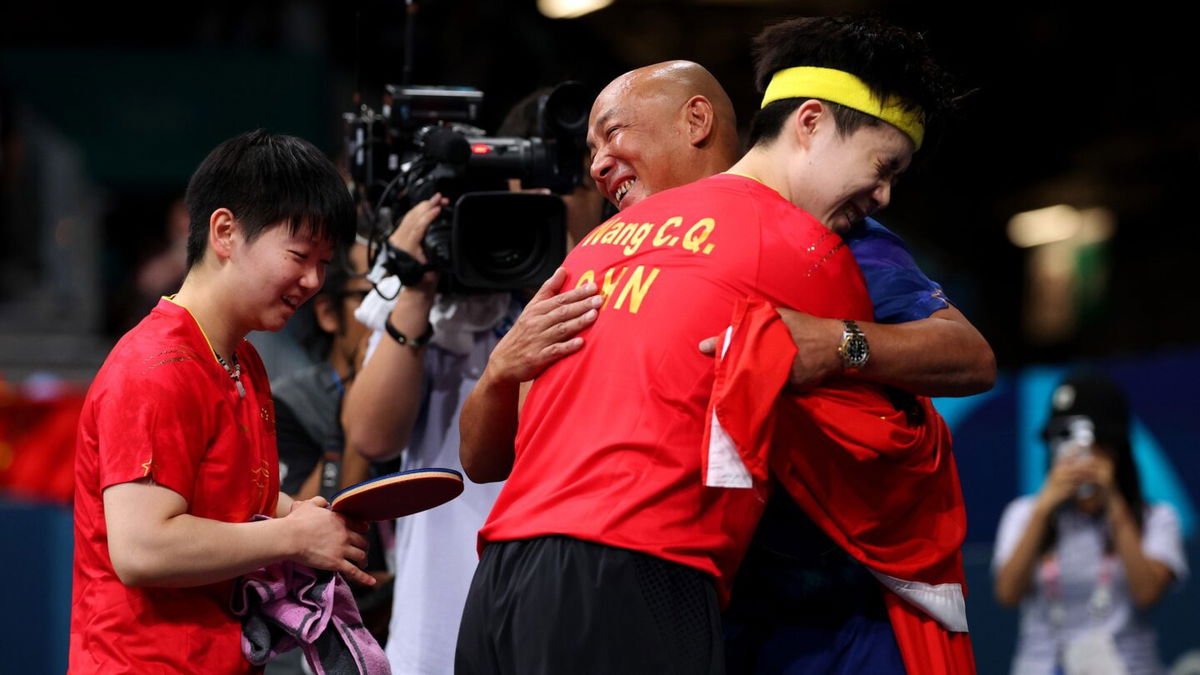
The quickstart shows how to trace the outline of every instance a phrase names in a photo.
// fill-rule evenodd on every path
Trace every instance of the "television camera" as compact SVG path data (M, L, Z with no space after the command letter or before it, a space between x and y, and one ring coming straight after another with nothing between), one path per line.
M590 102L579 83L566 82L536 97L536 134L530 137L488 137L477 125L484 93L470 87L386 85L379 112L363 104L357 112L344 115L349 162L356 196L371 227L371 260L379 249L386 251L386 267L406 285L415 284L429 268L439 273L439 291L461 293L505 291L536 287L553 273L565 255L565 207L559 195L569 193L581 182L584 165L584 139ZM400 216L418 202L439 193L450 200L424 236L425 265L386 243ZM550 193L508 191L508 182L517 178L523 189L548 188Z

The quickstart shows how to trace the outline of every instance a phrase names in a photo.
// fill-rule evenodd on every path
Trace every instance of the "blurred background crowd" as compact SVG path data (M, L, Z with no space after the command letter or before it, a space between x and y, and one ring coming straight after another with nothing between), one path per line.
M300 136L345 161L344 115L360 102L378 106L384 86L409 76L411 83L472 86L485 92L480 126L492 134L513 104L537 88L575 79L593 93L625 70L668 59L685 58L704 64L728 90L741 121L757 108L748 39L773 20L802 15L878 10L901 25L923 29L934 51L969 91L958 119L938 145L922 153L882 220L907 240L922 268L989 339L1001 368L997 385L985 395L936 401L952 428L968 513L968 609L980 673L1008 672L1017 640L1018 614L1001 606L993 592L993 557L1002 513L1017 496L1040 494L1049 464L1045 431L1056 386L1067 372L1084 363L1111 374L1129 402L1128 432L1144 501L1171 505L1190 561L1198 561L1197 509L1200 499L1200 430L1191 418L1200 406L1200 316L1193 312L1198 233L1189 204L1200 169L1200 93L1186 83L1192 29L1165 9L1143 4L1118 13L1067 4L902 3L886 0L613 0L577 17L552 0L447 0L334 3L294 0L207 3L191 8L47 2L8 5L0 22L0 507L0 535L7 544L0 563L17 592L0 621L0 645L15 673L64 671L70 591L72 457L75 421L84 390L113 342L182 281L187 220L180 203L187 178L209 149L228 137L259 127ZM1169 590L1151 613L1163 662L1181 672L1200 672L1200 632L1194 623L1200 595L1192 583ZM312 358L299 339L313 323L311 315L261 347L273 380ZM410 41L405 36L406 15L418 8Z

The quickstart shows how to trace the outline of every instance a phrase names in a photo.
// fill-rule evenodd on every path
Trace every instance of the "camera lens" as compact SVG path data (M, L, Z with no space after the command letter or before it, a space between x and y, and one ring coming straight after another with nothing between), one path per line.
M535 287L551 275L563 258L565 251L565 208L561 199L552 195L504 192L464 194L456 206L454 220L454 267L456 276L464 287L483 290L513 290Z
M426 233L422 243L429 263L441 272L449 265L452 253L451 248L451 242L452 230L450 222L444 218L440 218L432 223Z
M485 275L498 281L521 278L541 262L546 253L547 238L539 226L529 227L518 220L498 227L479 228L467 238L472 242L466 254L471 265Z
M591 100L583 86L575 82L566 82L555 88L541 104L543 120L547 128L543 132L552 135L568 135L583 134L586 130L587 121L591 106Z

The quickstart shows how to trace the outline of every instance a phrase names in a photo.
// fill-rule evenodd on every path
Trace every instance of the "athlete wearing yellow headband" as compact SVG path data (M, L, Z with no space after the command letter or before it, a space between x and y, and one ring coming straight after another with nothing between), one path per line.
M780 70L774 74L763 97L762 108L775 101L793 98L818 98L842 105L892 124L907 135L913 142L916 150L920 148L924 137L923 111L908 107L894 99L882 100L861 80L853 74L837 69L807 66L799 66Z
M875 19L821 18L791 20L767 29L755 39L757 86L765 98L751 125L749 153L729 171L760 181L844 236L862 269L894 264L899 258L881 257L879 247L855 246L865 232L881 232L883 227L866 218L889 204L895 180L950 106L950 86L944 73L934 64L920 36ZM928 560L949 561L935 575L924 571L905 578L907 595L885 590L869 568L847 552L862 544L850 530L885 520L880 514L869 514L847 526L846 538L834 542L829 519L802 509L790 494L777 491L770 501L733 586L733 596L725 615L727 672L858 673L974 672L964 616L950 612L932 619L939 608L966 606L956 586L961 580L960 541L907 539L907 550L882 552L870 563L902 563L914 570ZM854 376L896 385L899 381L882 378L869 357L875 346L884 347L881 333L848 325L842 333L841 367ZM894 279L886 283L877 272L871 296L906 298L903 321L959 313L948 305L930 315L932 296L900 293ZM937 372L936 357L888 343L893 355L902 352L925 373ZM962 497L955 494L918 494L913 491L908 502L915 511ZM799 350L811 359L824 360L827 349L809 349L802 343ZM825 480L854 485L854 475L828 475ZM944 338L962 328L947 322ZM922 598L908 597L918 588L929 592ZM876 303L876 320L886 320ZM838 511L838 504L822 504L823 508Z
M894 180L908 167L913 153L923 144L929 124L935 123L950 107L951 88L945 73L933 62L920 36L887 24L856 19L823 17L790 21L768 28L756 40L756 83L764 95L762 107L751 123L749 153L731 171L760 178L771 172L785 185L781 193L839 233L888 205ZM805 157L802 163L779 161L781 157ZM785 178L778 168L787 167Z

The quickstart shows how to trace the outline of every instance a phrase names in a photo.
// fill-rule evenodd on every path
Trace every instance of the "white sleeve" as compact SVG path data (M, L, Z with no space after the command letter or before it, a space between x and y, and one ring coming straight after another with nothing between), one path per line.
M364 298L354 313L355 318L369 328L376 331L383 331L389 314L396 303L396 299L401 287L400 281L396 276L388 275L384 265L386 258L386 251L381 249L374 265L366 278L373 283L373 288Z
M1146 508L1142 539L1142 547L1144 555L1166 565L1174 574L1176 584L1183 583L1189 572L1183 545L1179 519L1173 508L1168 503L1156 503Z
M992 562L992 572L994 576L1005 563L1009 560L1029 523L1035 502L1036 496L1024 496L1010 502L1003 513L997 532Z
M392 275L384 279L366 295L354 313L355 318L360 322L373 330L382 331L389 315L396 304L400 286L398 279ZM388 294L389 300L380 294L381 291Z

